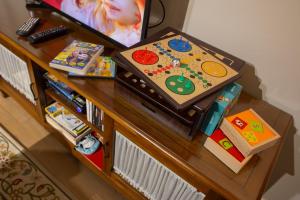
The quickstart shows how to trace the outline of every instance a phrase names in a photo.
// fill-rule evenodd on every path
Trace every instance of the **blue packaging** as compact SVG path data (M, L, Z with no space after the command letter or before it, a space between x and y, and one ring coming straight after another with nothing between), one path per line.
M236 83L232 83L228 85L221 91L221 92L217 99L215 101L212 106L208 112L201 128L201 131L207 135L210 136L218 126L226 114L227 114L237 101L239 97L242 90L242 86L240 84Z

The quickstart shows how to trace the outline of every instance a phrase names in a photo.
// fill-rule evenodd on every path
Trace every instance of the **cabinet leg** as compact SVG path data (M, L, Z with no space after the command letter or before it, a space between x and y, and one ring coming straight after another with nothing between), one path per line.
M8 94L1 90L0 91L0 96L2 96L4 98L8 98L10 96Z

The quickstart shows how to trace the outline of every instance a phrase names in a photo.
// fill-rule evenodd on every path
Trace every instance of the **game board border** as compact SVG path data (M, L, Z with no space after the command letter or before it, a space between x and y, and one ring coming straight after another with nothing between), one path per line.
M174 36L179 34L188 39L195 44L200 46L200 47L204 46L205 47L204 51L210 54L222 62L224 61L215 56L212 52L217 53L226 57L231 57L234 62L232 65L227 65L231 68L235 70L238 74L225 81L219 85L203 93L202 94L187 101L185 103L179 104L174 100L150 79L137 69L121 54L124 51L118 52L115 55L122 64L122 67L129 71L133 73L137 76L141 78L160 94L167 101L175 108L178 110L182 110L195 103L199 101L205 97L221 89L225 85L238 79L241 75L241 70L245 63L244 61L215 47L193 37L178 30L169 27L147 39L135 45L128 49L124 50L125 51L144 45L151 43L157 40L166 39ZM171 32L175 33L165 37L161 37L163 33L167 33Z

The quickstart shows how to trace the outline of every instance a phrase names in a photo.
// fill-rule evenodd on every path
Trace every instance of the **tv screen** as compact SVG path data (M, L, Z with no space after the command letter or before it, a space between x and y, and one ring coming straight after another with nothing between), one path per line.
M99 32L120 44L129 47L144 39L147 26L150 5L150 0L43 0L43 2L69 16L92 29Z

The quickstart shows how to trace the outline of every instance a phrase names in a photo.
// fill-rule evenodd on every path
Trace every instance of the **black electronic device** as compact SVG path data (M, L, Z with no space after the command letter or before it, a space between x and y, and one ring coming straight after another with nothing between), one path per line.
M30 43L36 43L45 41L59 36L63 35L67 33L69 29L66 27L62 25L60 25L60 26L52 28L39 32L35 33L31 35L27 38Z
M56 11L81 25L86 28L96 33L115 44L122 47L128 47L137 43L146 38L146 33L148 26L148 22L151 4L151 0L125 0L85 1L65 0L61 1L53 0L41 0L44 4L52 8Z
M43 7L42 1L40 0L26 0L26 7L29 8L38 8Z
M40 18L36 17L31 17L25 22L17 29L16 34L22 36L28 36L37 26L40 22Z

